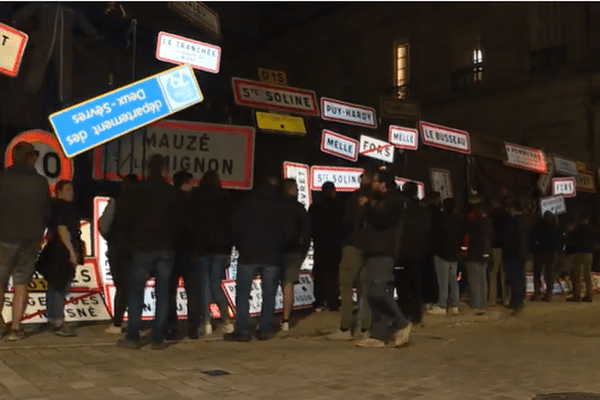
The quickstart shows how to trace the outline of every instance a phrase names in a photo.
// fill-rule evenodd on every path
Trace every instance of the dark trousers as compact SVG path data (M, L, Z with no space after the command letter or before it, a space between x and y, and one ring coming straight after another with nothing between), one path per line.
M203 295L203 289L200 262L199 257L190 252L176 253L175 260L169 283L169 295L168 328L174 331L177 327L178 316L177 315L177 296L179 277L183 278L187 301L188 329L197 329L200 325L200 320L203 313L202 303Z
M407 315L412 322L420 322L422 318L423 314L422 281L420 271L424 262L414 259L403 259L398 263L400 268L395 269L395 285L398 296L398 303L403 313Z
M541 292L541 274L544 273L544 275L546 286L546 296L552 296L554 285L555 266L557 258L557 253L554 251L542 251L534 255L533 275L534 283L534 295L539 295Z
M131 268L132 258L132 253L130 248L119 246L114 246L109 244L107 255L111 273L115 287L114 306L113 314L114 326L122 326L123 317L127 307L128 279Z
M341 260L340 251L336 250L320 251L315 250L314 259L314 266L312 271L314 282L315 307L321 307L326 304L329 309L336 312L339 308L339 264Z
M512 310L517 310L523 307L525 295L525 277L524 272L525 262L518 260L505 260L505 265L504 263L506 280L511 289L511 296L509 306Z
M372 315L371 337L387 342L389 337L389 325L392 324L394 330L399 330L405 328L409 323L400 309L393 295L395 283L394 282L394 262L392 257L379 256L377 257L369 257L366 262L368 286L368 300Z
M437 275L435 269L433 259L433 255L429 255L428 257L424 259L422 264L420 264L421 292L423 302L429 304L437 304L439 300L439 291L437 279Z
M272 327L274 316L275 304L275 300L277 289L281 276L281 268L277 266L248 264L249 265L239 264L238 267L236 281L236 314L235 331L241 335L245 335L249 334L250 310L250 300L257 306L262 300L259 324L259 332L264 335L268 335L272 333ZM261 275L261 280L262 298L250 297L254 277L259 274Z

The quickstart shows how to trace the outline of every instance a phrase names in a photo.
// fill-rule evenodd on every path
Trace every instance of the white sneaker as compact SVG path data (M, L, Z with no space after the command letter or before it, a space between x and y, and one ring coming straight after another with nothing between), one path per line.
M289 322L282 322L280 326L281 326L281 331L285 332L289 332L290 328Z
M442 315L446 314L447 310L436 305L435 305L425 312L428 314L435 315Z
M400 347L408 343L410 338L410 334L412 329L412 323L409 323L406 327L398 331L394 336L394 343L395 347Z
M382 341L374 338L368 338L366 339L360 340L355 342L355 345L359 347L372 348L382 348L386 347L385 342Z
M205 327L204 331L205 335L211 335L213 332L212 324L210 323L205 323Z
M226 321L223 326L222 331L227 334L233 333L235 329L234 327L234 323L231 321ZM212 325L211 327L211 334L212 332Z
M460 311L459 313L459 308L457 307L452 307L454 308L450 308L450 314L453 315L459 315Z
M122 332L122 327L118 326L115 326L111 324L104 332L110 334L121 334Z
M344 331L343 332L340 328L338 330L326 336L326 339L329 340L348 341L352 341L353 339L352 335L350 330Z

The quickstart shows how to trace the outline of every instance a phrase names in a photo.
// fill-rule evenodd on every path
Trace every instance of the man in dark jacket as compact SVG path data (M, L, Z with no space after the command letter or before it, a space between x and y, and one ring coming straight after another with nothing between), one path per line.
M491 220L483 210L481 198L477 197L472 200L473 210L467 214L465 224L465 241L464 246L467 250L466 264L471 296L471 308L475 310L476 314L485 314L487 295L487 267L491 250L493 228Z
M374 199L365 212L365 233L361 247L366 260L366 264L368 284L367 295L372 315L372 325L370 338L358 340L355 344L360 347L384 347L389 337L388 330L390 321L395 331L393 338L394 344L397 348L408 342L412 325L403 314L393 296L394 288L394 261L398 258L400 251L402 229L403 199L395 188L395 182L393 174L386 171L376 173L373 182Z
M503 242L505 234L506 224L509 217L506 208L497 200L493 200L491 209L489 214L492 221L494 230L491 257L489 269L488 298L488 303L492 305L496 304L496 300L499 292L502 303L508 304L510 296L510 287L505 285L505 273L502 255Z
M346 202L343 219L342 240L343 246L341 260L339 266L339 287L341 300L340 309L340 329L325 337L330 340L344 340L349 341L353 339L350 329L354 310L353 289L355 282L359 283L359 294L361 298L359 315L363 316L360 322L362 333L371 329L371 315L366 294L366 287L365 264L360 245L361 230L364 220L364 212L372 194L372 173L366 171L361 177L361 187L350 195Z
M519 201L512 201L508 209L509 217L505 226L503 242L503 249L502 254L507 281L511 291L511 296L509 306L513 311L513 314L517 314L523 307L525 295L525 274L524 270L529 246L529 234L521 212L521 205Z
M295 179L284 179L282 187L285 210L286 225L293 234L289 245L285 250L282 260L283 268L282 272L283 312L283 316L281 326L282 331L289 331L289 319L293 307L294 293L294 286L299 280L299 272L310 246L310 226L308 214L303 205L297 200L298 192Z
M593 253L599 242L598 232L590 223L590 218L587 213L583 213L577 226L572 235L572 254L571 258L573 267L572 273L573 291L573 296L567 299L569 301L578 301L582 300L588 302L593 302L594 287L591 275L591 268L593 260ZM585 283L586 291L585 297L581 298L581 284L582 274Z
M257 336L259 340L268 340L272 331L276 291L281 272L282 254L289 244L290 232L286 230L285 222L285 208L282 197L277 185L279 181L274 177L267 177L259 185L254 192L244 199L234 210L232 218L233 236L233 243L239 251L239 257L236 281L236 312L237 316L234 333L225 335L225 340L247 342L251 340L249 329L249 301L253 278L260 273L262 286L262 307L260 317L260 328Z
M0 172L0 316L4 303L4 295L8 280L12 276L15 290L12 313L13 317L11 331L0 317L0 337L9 334L7 340L17 340L25 338L25 332L21 329L20 324L28 299L27 292L30 280L33 275L37 255L42 243L45 228L48 222L50 214L50 195L48 182L45 178L37 173L34 166L39 154L31 144L26 142L20 142L15 145L12 151L13 165L4 171Z
M155 276L155 321L152 331L152 349L165 349L164 336L167 323L169 284L175 256L175 242L181 227L183 210L177 190L166 181L167 167L163 156L154 153L147 162L148 178L133 187L125 201L127 220L125 228L131 241L133 263L130 275L128 299L128 312L129 320L126 338L117 342L118 346L137 350L143 345L140 341L140 331L142 310L144 306L144 293L147 280L151 276Z
M532 238L532 246L534 257L533 279L534 281L534 294L530 297L530 301L534 301L539 300L541 293L541 275L543 270L546 284L546 290L543 301L551 301L555 278L555 268L560 242L560 235L555 217L552 212L546 211L543 217L536 225L533 231Z
M458 262L460 258L463 231L461 218L455 211L455 203L453 198L446 198L443 202L443 211L434 222L433 231L434 261L439 291L439 298L438 305L431 308L427 313L432 314L447 314L447 307L450 313L454 315L459 314L459 293L458 284L456 280Z

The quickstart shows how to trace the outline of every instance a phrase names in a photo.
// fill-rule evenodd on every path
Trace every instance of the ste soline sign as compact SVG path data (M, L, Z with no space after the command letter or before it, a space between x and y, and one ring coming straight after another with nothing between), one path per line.
M70 158L89 150L165 117L202 101L203 96L193 71L190 66L186 64L152 76L60 111L50 115L49 119L66 156Z

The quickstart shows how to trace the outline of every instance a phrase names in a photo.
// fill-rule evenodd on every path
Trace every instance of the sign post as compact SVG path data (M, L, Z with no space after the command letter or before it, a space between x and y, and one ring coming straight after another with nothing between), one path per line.
M377 128L377 122L375 109L328 98L322 96L321 101L321 115L324 120L359 126L375 129Z

